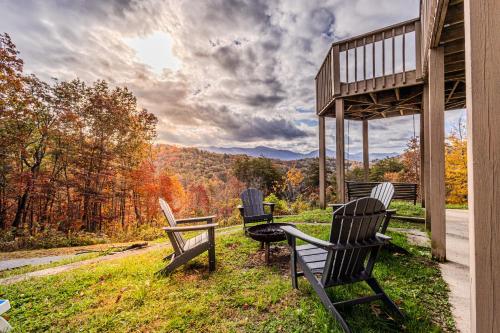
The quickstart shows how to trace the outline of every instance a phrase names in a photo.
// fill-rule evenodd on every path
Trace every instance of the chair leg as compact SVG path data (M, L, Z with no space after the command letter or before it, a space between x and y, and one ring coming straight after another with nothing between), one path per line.
M384 219L383 224L381 228L380 233L385 234L387 230L389 223L391 219L392 215L391 213L388 213Z
M375 278L371 278L365 281L367 282L367 283L375 293L379 294L383 294L383 298L382 299L386 305L398 315L402 318L405 318L404 314L401 311L385 292L376 280Z
M347 323L335 306L334 306L325 289L319 282L311 271L307 267L303 267L303 273L306 278L310 283L322 302L329 312L333 315L340 325L345 333L350 333L352 332Z
M298 284L297 265L297 255L295 250L293 249L292 248L291 255L291 263L290 261L291 271L292 286L294 289L298 289Z
M175 253L172 253L168 255L163 258L163 261L166 261L172 259L175 255Z
M338 322L344 331L346 333L351 333L351 329L349 327L347 323L335 306L334 306L329 297L325 289L316 282L312 281L310 281L312 285L319 297L323 304L327 309L335 318Z
M298 289L297 260L296 243L296 239L293 237L287 238L289 246L290 250L290 269L292 282L292 286L294 289Z
M213 228L208 229L209 239L209 243L210 245L208 250L209 262L209 271L214 271L216 267L216 263L215 244L215 232Z
M174 270L186 262L182 261L184 260L172 260L167 266L160 270L155 273L155 275L167 276L167 275L171 274Z

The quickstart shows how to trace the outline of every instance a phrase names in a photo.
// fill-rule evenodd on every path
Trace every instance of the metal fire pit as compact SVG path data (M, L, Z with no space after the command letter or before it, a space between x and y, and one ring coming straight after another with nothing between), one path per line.
M289 226L296 227L292 224L286 223L267 223L253 226L247 229L247 234L253 239L260 242L265 245L265 258L266 264L269 264L270 247L270 243L275 242L286 240L286 235L284 231L279 227L284 226Z

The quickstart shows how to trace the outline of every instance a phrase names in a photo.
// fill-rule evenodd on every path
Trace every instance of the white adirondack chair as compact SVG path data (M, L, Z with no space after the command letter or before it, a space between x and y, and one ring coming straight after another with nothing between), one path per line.
M4 300L0 299L0 333L4 333L9 332L12 328L10 325L1 315L10 309L10 304L8 300Z

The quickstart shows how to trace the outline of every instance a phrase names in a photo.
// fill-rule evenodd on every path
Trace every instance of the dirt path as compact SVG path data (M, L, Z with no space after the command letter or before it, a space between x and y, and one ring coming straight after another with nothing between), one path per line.
M170 246L170 243L167 242L163 243L159 243L150 245L145 248L125 251L104 256L80 261L64 265L40 270L22 274L0 279L0 285L7 285L23 281L28 279L53 275L72 270L80 267L86 265L104 262L117 259L128 257L128 256L142 254L153 250L166 248ZM232 227L222 228L217 231L216 236L226 235L240 230L241 226L230 226Z

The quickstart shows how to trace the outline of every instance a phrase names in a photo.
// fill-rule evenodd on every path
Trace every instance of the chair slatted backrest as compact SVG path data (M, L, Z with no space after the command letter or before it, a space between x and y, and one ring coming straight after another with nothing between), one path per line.
M348 249L329 251L322 277L322 284L327 285L334 284L340 281L348 281L362 273L365 269L365 265L370 249L365 246L376 241L376 233L379 229L384 219L386 210L382 202L377 199L367 197L352 201L343 206L334 212L330 238L330 243L349 247Z
M176 254L180 254L183 252L185 241L181 233L177 232L170 232L167 233ZM164 199L160 198L159 201L162 211L170 227L176 227L177 225L176 220L170 207Z
M250 188L243 191L240 196L244 210L243 211L245 217L260 216L265 214L263 206L263 196L262 192L254 188Z
M387 210L394 196L395 190L394 186L390 183L388 182L384 182L374 187L371 191L370 197L375 198L381 201L384 205Z

